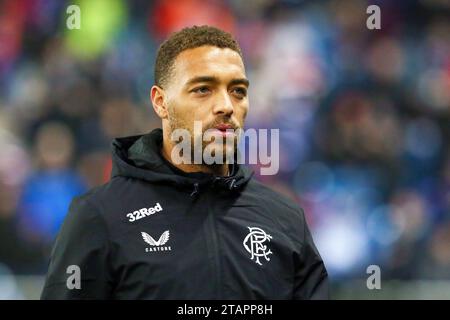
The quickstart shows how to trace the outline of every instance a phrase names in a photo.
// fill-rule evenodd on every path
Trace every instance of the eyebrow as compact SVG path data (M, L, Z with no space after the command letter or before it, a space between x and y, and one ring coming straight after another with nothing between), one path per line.
M191 79L186 83L186 87L196 83L208 82L211 83L218 83L220 82L218 78L213 76L199 76ZM229 85L233 85L242 84L246 86L248 88L250 84L248 79L244 78L238 78L230 81Z

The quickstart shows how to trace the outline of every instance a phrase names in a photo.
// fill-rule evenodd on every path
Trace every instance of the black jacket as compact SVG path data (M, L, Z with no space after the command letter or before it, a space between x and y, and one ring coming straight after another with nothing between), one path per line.
M162 131L157 129L147 135L114 139L113 144L113 170L110 182L74 199L53 248L42 299L328 299L328 279L326 270L309 231L302 208L256 181L243 166L233 165L230 177L217 177L203 173L184 173L173 166L160 155ZM73 265L79 267L81 289L74 288Z

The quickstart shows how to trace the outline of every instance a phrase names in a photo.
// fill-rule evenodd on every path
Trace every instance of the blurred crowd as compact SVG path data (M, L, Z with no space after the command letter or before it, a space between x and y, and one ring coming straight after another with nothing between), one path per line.
M161 125L152 110L149 96L156 50L167 35L185 26L210 24L232 32L241 44L250 83L250 109L246 128L280 128L280 172L274 176L255 177L298 202L304 208L315 240L333 281L365 277L368 264L380 265L384 279L450 279L450 2L443 0L377 1L349 0L336 1L238 0L219 1L187 0L130 1L118 0L0 0L0 269L16 274L44 274L52 244L73 197L108 181L111 168L110 142L115 137L145 133ZM368 4L377 4L381 10L381 30L369 30L366 26ZM66 9L71 4L79 4L81 11L81 30L68 30Z

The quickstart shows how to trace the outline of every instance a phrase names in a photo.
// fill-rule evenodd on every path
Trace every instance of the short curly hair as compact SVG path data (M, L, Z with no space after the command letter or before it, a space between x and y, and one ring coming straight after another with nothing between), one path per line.
M237 52L242 57L242 53L239 45L232 35L229 33L212 26L202 25L204 26L194 26L185 28L170 35L170 37L162 43L158 50L156 60L154 74L155 84L162 88L167 84L172 72L175 59L182 51L195 48L206 45L215 46L221 48L229 48Z

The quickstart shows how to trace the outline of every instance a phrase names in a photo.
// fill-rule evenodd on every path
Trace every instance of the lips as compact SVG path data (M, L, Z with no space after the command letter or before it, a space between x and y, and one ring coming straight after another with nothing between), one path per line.
M235 128L234 126L230 124L226 124L222 123L223 124L219 124L213 127L213 129L217 130L222 137L233 136L235 135ZM228 130L230 131L227 131Z
M226 131L228 129L234 129L234 127L232 125L228 124L218 124L220 125L216 125L214 128L221 131Z

